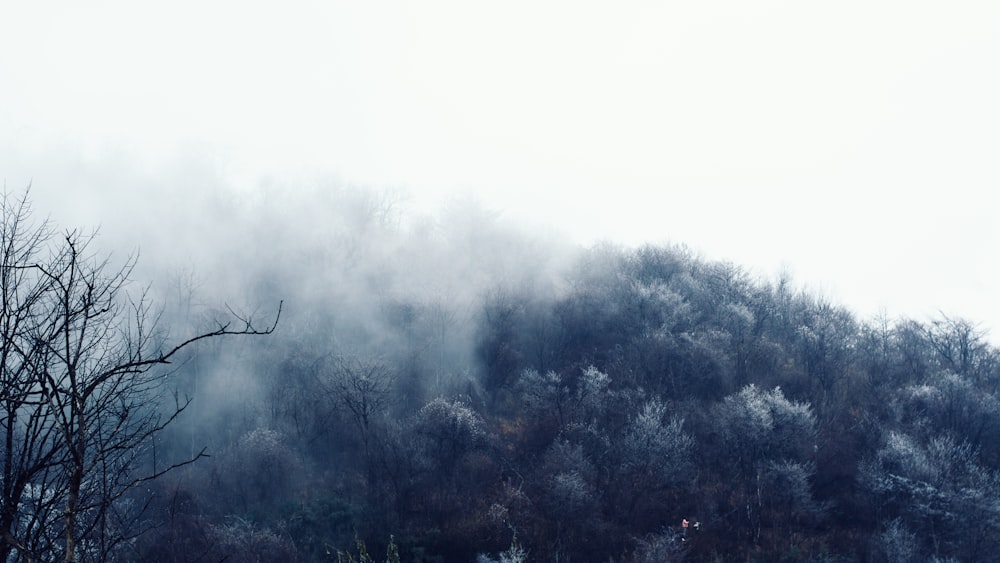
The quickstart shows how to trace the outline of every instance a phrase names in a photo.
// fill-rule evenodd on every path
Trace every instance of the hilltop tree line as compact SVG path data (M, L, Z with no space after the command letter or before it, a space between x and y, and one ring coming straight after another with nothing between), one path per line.
M975 324L941 314L936 320L860 319L846 308L797 288L788 275L765 280L734 264L708 260L679 245L563 247L505 227L498 218L472 205L458 205L436 221L404 221L393 198L369 192L343 192L320 207L314 237L253 241L269 200L237 209L234 231L258 246L215 267L245 276L237 292L255 304L286 303L278 329L265 338L234 340L205 338L197 353L163 371L127 372L114 381L135 382L141 400L110 403L88 452L99 452L119 426L130 429L129 458L89 462L83 488L103 502L71 503L74 442L57 419L43 419L45 385L24 383L23 373L64 373L18 359L4 362L4 460L45 466L41 475L3 481L3 544L8 561L49 560L74 540L79 561L620 561L986 561L1000 551L1000 419L998 351ZM180 333L220 317L201 303L215 301L211 285L195 275L170 277L160 321ZM29 274L35 285L58 277L4 263L3 276ZM4 352L23 356L22 331L4 331ZM155 361L171 350L164 333L142 360ZM99 340L131 350L118 325ZM25 427L43 431L26 458ZM42 345L38 365L62 364ZM53 237L44 250L75 247ZM235 332L261 332L245 321ZM206 279L224 279L209 266ZM20 501L8 495L20 485Z

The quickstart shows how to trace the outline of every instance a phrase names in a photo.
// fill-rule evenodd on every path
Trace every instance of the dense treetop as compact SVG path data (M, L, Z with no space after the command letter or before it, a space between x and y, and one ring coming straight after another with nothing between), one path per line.
M705 259L685 247L662 245L626 248L607 243L584 249L551 243L511 229L474 206L457 207L441 220L402 224L384 199L358 193L344 195L312 237L239 255L199 275L210 281L225 271L243 273L242 282L222 281L253 303L285 299L287 312L278 331L266 339L210 347L175 370L171 384L195 400L150 450L163 459L186 459L204 447L212 455L164 476L131 502L145 502L139 534L114 555L123 560L195 560L330 561L352 557L412 561L836 561L989 560L1000 551L1000 356L975 324L943 314L934 320L858 318L847 308L798 289L788 276L764 280L733 264ZM180 328L201 319L203 294L214 291L211 281L182 283L175 277L164 318Z

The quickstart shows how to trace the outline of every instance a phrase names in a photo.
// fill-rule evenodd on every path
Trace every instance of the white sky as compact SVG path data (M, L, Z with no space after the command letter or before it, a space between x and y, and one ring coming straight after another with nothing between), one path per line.
M267 177L296 182L327 176L375 187L404 187L419 209L430 209L457 193L471 192L512 219L556 227L580 241L683 242L710 258L727 259L769 276L784 266L801 282L866 316L880 311L922 319L940 309L1000 333L1000 293L996 257L1000 230L1000 3L900 1L506 2L247 2L10 2L0 0L0 177L14 190L33 180L36 194L60 190L59 203L95 214L90 223L111 222L102 205L74 200L76 186L101 184L120 166L155 183L159 172L189 158L243 190Z

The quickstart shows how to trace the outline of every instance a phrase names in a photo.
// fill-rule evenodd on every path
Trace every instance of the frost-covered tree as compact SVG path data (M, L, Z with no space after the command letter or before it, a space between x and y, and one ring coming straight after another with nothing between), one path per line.
M474 512L480 503L486 502L484 498L474 498L474 492L480 485L477 481L482 466L486 463L483 459L487 436L482 418L471 408L460 400L438 398L429 402L415 414L412 422L409 447L413 450L413 473L410 477L414 484L409 490L409 499L430 516L437 527L446 527L463 519L462 512ZM488 468L485 473L493 475Z
M732 487L741 506L733 506L733 510L743 515L742 525L749 535L748 539L755 543L760 541L763 526L787 526L787 520L797 515L795 509L804 509L812 506L808 499L808 481L813 471L813 458L816 447L815 419L808 404L789 401L778 387L768 391L762 390L751 384L737 393L727 397L713 409L715 427L721 439L715 458L723 475L734 480ZM800 492L790 495L787 486L796 486ZM781 507L777 512L769 509L775 506Z
M977 450L967 442L958 440L948 435L936 435L924 441L902 432L888 431L885 436L883 446L870 458L861 463L860 482L872 495L877 518L883 522L896 519L918 535L924 553L973 560L980 560L1000 548L1000 476L995 471L980 464Z
M437 398L425 405L416 415L413 428L421 440L421 449L425 460L433 471L448 471L461 456L482 444L485 438L485 431L481 417L462 401Z
M524 370L518 380L517 389L523 405L528 409L535 418L552 419L557 423L557 428L561 428L570 423L585 423L594 418L604 404L605 395L610 383L610 377L592 365L576 373L565 376L553 370L542 374L532 369Z
M632 418L626 427L621 446L623 467L627 474L643 477L645 486L636 487L640 490L648 490L649 485L654 488L679 485L688 481L693 476L693 464L692 455L695 441L683 429L683 420L676 417L668 417L666 405L654 398L644 404L641 411Z

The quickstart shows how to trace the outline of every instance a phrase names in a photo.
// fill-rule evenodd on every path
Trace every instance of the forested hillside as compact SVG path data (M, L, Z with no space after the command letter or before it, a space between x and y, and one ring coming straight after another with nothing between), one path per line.
M1000 361L979 326L943 313L936 319L859 318L845 307L804 290L787 276L755 276L739 265L705 259L686 247L659 244L629 249L606 243L583 249L514 228L473 204L455 204L436 218L409 218L389 195L346 190L298 209L276 204L280 194L235 206L205 245L236 250L184 274L144 253L145 272L158 272L148 295L164 306L156 343L219 330L219 318L237 319L226 331L265 333L280 301L282 314L273 334L248 338L206 338L151 373L159 374L139 407L150 430L128 445L131 457L92 464L83 489L117 485L99 504L79 503L75 561L345 561L351 558L413 562L490 561L992 561L1000 557ZM70 490L56 474L77 459L59 445L60 420L23 417L46 393L25 380L20 348L4 346L4 463L17 459L29 427L54 444L32 479L18 481L5 469L3 543L10 562L66 558L64 510ZM35 262L3 263L5 298L1 327L10 325L14 274ZM122 407L103 424L123 424L137 413Z

